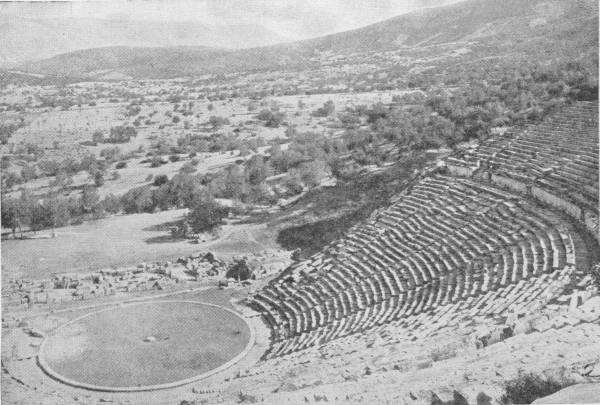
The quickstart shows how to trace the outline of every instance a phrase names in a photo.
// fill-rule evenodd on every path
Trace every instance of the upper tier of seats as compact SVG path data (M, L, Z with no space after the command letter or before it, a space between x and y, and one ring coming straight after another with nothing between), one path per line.
M595 213L597 222L599 177L598 154L598 102L580 102L562 109L551 115L538 125L533 125L521 130L509 130L503 134L447 159L448 166L454 174L466 173L471 174L478 170L487 174L494 182L527 192L527 187L538 189L541 199L550 201L547 193L563 201L563 208L583 220L583 212Z

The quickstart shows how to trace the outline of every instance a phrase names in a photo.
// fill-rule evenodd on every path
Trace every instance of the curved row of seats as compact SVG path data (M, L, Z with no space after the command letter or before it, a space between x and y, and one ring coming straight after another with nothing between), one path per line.
M490 172L543 188L553 194L569 200L583 209L597 211L598 207L599 166L598 143L598 102L579 102L554 113L538 125L528 127L520 131L509 131L498 137L449 160L450 164L477 167Z
M391 321L423 313L432 313L441 306L467 301L558 269L575 260L573 243L558 219L498 190L466 179L438 176L424 179L389 208L376 214L366 223L352 229L343 239L332 244L309 260L290 268L292 276L279 277L253 297L252 304L261 313L272 331L272 347L267 356L278 356L387 323Z

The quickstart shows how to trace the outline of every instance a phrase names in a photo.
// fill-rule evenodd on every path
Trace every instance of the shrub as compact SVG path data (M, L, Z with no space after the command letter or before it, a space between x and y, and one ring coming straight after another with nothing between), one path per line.
M92 142L97 143L103 143L104 141L104 135L103 131L99 130L96 130L92 135Z
M228 119L218 116L211 116L209 119L209 123L213 128L214 129L218 129L225 125L228 125L229 123Z
M162 175L158 175L154 177L153 185L156 186L162 186L160 185L165 184L168 182L168 178L167 175L163 174Z
M104 158L107 162L111 162L121 158L121 151L119 147L108 147L110 148L105 148L100 151L100 156Z
M226 278L233 278L239 281L247 280L251 278L253 274L251 268L247 265L245 258L240 260L236 260L229 268L226 273Z
M245 165L245 171L248 181L252 185L257 185L265 181L267 177L271 176L274 173L269 163L264 160L263 156L259 155L255 155L248 160Z
M304 184L310 187L314 187L320 184L325 178L329 176L330 170L327 163L319 160L316 160L311 162L301 163L298 168L294 170L300 177Z
M123 161L119 162L118 162L115 167L117 169L121 169L127 167L127 162Z
M244 392L240 391L238 394L237 398L237 402L240 403L257 403L258 399L254 396Z
M250 112L255 111L258 107L256 102L254 101L250 101L248 104L248 108L247 106L248 112Z
M195 166L191 163L193 162L188 162L184 164L179 170L180 173L188 173L186 174L194 173L196 170Z
M110 143L124 143L128 142L133 137L137 136L137 131L135 127L131 126L117 126L112 128L111 127L109 137L104 141Z
M431 359L435 362L448 359L455 357L456 357L456 351L455 349L451 347L446 346L444 347L436 347L430 354Z
M257 115L257 119L262 120L260 121L265 121L265 126L270 127L277 128L282 123L285 118L285 114L281 112L277 111L274 112L268 109L264 109Z
M121 197L121 203L124 211L129 214L131 213L152 212L155 207L154 201L152 197L153 195L152 191L149 186L144 186L136 188L130 190Z
M340 121L345 127L350 129L355 128L359 125L361 121L359 117L355 115L347 113L345 114L341 114L337 117Z
M330 101L325 102L322 107L318 108L313 114L314 116L321 117L326 117L332 115L335 111L335 106L332 100L328 100Z
M155 156L151 159L150 163L150 167L154 168L159 167L167 163L167 162L163 160L160 156Z
M285 186L292 195L300 194L303 190L303 185L301 179L296 175L294 176L288 176L285 181Z
M37 177L37 173L35 167L29 165L25 165L21 170L20 176L24 182L34 179Z
M105 180L104 177L104 173L100 172L102 171L97 171L94 175L94 183L96 187L99 187L103 185Z
M121 202L119 198L113 194L108 194L100 203L102 207L105 212L114 214L119 213L122 207Z
M558 378L541 376L531 373L527 374L521 374L515 378L505 383L505 393L501 398L502 403L507 404L530 404L536 399L550 395L562 389L575 383L572 379L566 378L562 372Z

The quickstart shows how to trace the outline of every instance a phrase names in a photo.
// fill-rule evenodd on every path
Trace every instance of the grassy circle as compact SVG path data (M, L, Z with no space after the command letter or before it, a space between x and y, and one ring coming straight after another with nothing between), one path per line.
M161 388L195 379L204 374L228 364L246 350L250 344L251 331L245 320L232 311L218 306L189 301L158 301L132 304L122 307L107 309L82 316L60 327L45 340L40 350L40 365L52 376L67 383L86 388L126 390Z

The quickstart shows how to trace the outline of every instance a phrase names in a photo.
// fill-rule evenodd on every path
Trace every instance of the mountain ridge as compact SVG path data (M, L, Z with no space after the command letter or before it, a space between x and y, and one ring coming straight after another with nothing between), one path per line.
M51 20L26 18L5 15L0 17L0 35L3 39L3 45L0 51L0 66L13 68L26 63L80 50L111 47L111 46L148 47L201 46L236 49L244 47L248 42L252 47L266 42L268 45L292 40L257 24L221 25L211 26L199 23L142 21L64 18Z
M490 41L505 47L516 46L526 50L527 44L536 40L551 44L553 37L558 41L576 35L576 40L597 39L597 4L588 0L567 1L519 0L508 0L500 4L491 0L466 0L447 6L430 8L398 16L358 29L311 39L242 50L174 48L129 48L128 54L122 54L116 48L90 49L66 54L24 65L19 69L28 72L64 76L94 78L93 71L111 69L120 74L135 78L169 78L210 73L278 69L292 69L316 63L319 56L326 53L343 54L381 52L407 49L459 42L476 42L489 45Z

